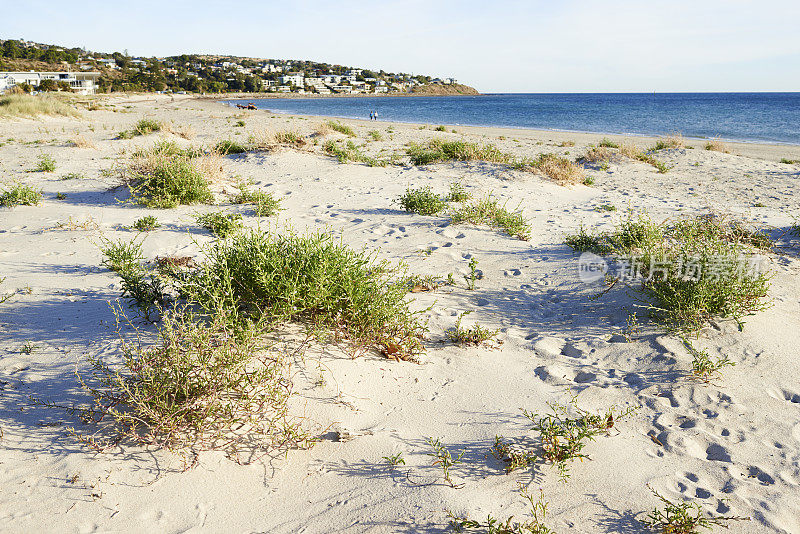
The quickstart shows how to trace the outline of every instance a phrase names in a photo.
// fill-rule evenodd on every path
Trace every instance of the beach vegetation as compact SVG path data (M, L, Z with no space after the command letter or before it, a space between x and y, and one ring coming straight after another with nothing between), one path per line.
M453 223L484 224L494 228L499 228L509 235L521 240L529 240L531 233L531 225L520 209L512 210L507 209L505 203L501 204L498 199L490 193L488 195L469 204L465 204L453 210L451 214Z
M103 238L99 247L100 251L104 257L101 263L110 270L117 273L137 267L140 261L144 259L141 242L134 239L129 241L122 239L115 241Z
M251 190L245 183L241 183L237 186L240 192L232 198L232 202L236 204L255 204L255 212L257 216L264 217L272 216L280 211L280 200L276 199L271 193Z
M462 319L472 311L465 311L459 315L454 327L446 332L447 339L452 342L459 345L481 345L493 340L497 337L499 330L494 330L484 327L479 324L474 324L472 327L466 328L462 326Z
M463 141L447 141L440 139L433 139L424 144L411 143L406 150L414 165L423 165L451 161L472 161L476 160L497 163L509 164L513 162L513 157L501 151L494 145L490 144L480 145Z
M449 526L456 533L480 532L490 534L554 534L556 533L545 524L548 504L544 499L544 494L541 489L538 499L534 497L520 485L520 492L529 503L529 511L530 519L521 522L515 521L513 516L509 517L503 521L495 518L490 514L485 521L479 521L465 517L458 517L449 512L450 521Z
M19 205L33 206L38 204L43 195L41 190L36 189L26 184L17 183L9 188L0 189L0 207L13 207Z
M169 123L162 123L161 126L163 131L182 138L188 140L194 139L196 136L196 132L192 126L187 124L181 125L177 125L171 122Z
M402 451L392 455L384 456L382 458L386 464L387 464L391 467L395 467L399 465L405 465L405 460L402 456Z
M374 158L363 153L353 141L349 140L343 144L333 140L329 140L324 143L323 148L324 152L331 156L335 157L341 163L363 163L371 167L385 166L389 163L385 160Z
M477 280L482 277L477 269L478 261L474 256L470 258L468 266L470 270L468 274L463 276L466 282L468 290L475 290Z
M447 209L448 205L446 201L435 194L429 186L425 186L415 189L407 188L406 192L396 200L405 211L415 213L422 215L436 215Z
M442 125L440 125L436 127L435 126L434 131L445 132L447 131L446 127Z
M0 96L0 118L34 118L41 115L75 117L79 117L80 114L77 109L70 105L62 99L54 96L44 95L12 94Z
M711 139L704 145L704 149L708 151L714 151L724 153L729 153L729 149L727 145L721 141L717 139Z
M519 161L514 164L515 168L543 175L560 185L569 185L581 183L583 176L583 170L567 158L551 153L544 153L539 155L537 159Z
M215 236L224 239L231 235L243 227L242 216L237 213L214 212L204 214L197 217L198 224L207 229Z
M214 147L215 151L224 156L231 154L238 154L247 152L247 147L241 144L234 140L220 140Z
M382 141L383 137L381 133L377 130L371 130L367 132L367 134L372 141Z
M134 221L132 228L140 232L148 232L160 227L157 217L151 215L147 215L149 216L144 216Z
M60 179L63 180L84 179L87 177L81 173L73 172L72 173L68 173L61 176Z
M54 159L50 156L46 154L40 154L38 157L37 164L34 171L43 172L54 172L56 168L56 163Z
M351 127L338 121L331 120L326 123L329 128L334 131L341 133L350 137L355 137L355 133Z
M306 142L302 135L296 132L287 130L285 131L279 131L274 134L274 142L278 144L284 145L288 145L296 147L300 147L305 146Z
M658 151L668 149L676 149L685 147L685 141L683 137L680 133L675 133L668 136L660 137L649 151Z
M93 142L84 136L76 133L70 138L69 142L73 147L80 148L89 148L96 149L97 147Z
M685 346L693 358L691 373L692 377L703 382L707 383L720 376L721 371L724 367L736 365L726 356L721 356L716 358L712 358L707 351L698 349L693 346L689 340L684 337L682 339Z
M448 202L463 202L468 200L471 198L471 194L467 191L461 182L452 182L449 187L449 194L447 198Z
M162 130L162 126L160 122L153 119L141 118L131 129L118 132L118 139L130 139L136 136L141 136Z
M172 208L177 206L201 203L210 203L214 200L210 188L210 181L219 178L220 168L217 154L213 153L205 154L194 148L180 148L174 142L162 141L149 148L134 152L130 165L121 171L121 180L129 186L133 200L150 208Z
M612 148L617 149L621 147L618 143L614 142L607 138L603 138L597 145L601 148Z
M704 512L700 505L694 502L675 502L668 499L648 485L649 490L660 500L663 508L656 507L645 519L641 520L643 524L652 529L657 530L665 534L699 534L701 528L709 530L716 526L728 527L729 522L749 520L749 518L737 516L723 516L708 514Z
M434 466L438 466L442 469L444 481L452 487L457 489L463 487L463 484L457 484L452 480L450 470L455 466L462 463L462 459L466 451L465 449L459 452L454 458L448 448L441 442L441 438L436 438L428 437L427 441L433 451L426 454L432 457Z

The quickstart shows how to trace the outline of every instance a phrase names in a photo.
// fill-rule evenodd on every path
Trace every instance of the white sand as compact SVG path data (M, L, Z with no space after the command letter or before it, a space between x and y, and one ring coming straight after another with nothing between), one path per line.
M218 452L202 453L198 466L183 472L180 457L164 451L125 447L99 455L76 442L63 427L81 423L63 410L32 405L30 395L65 405L88 402L73 373L87 370L85 355L119 356L110 305L121 293L115 277L99 264L98 237L134 237L124 226L145 214L156 214L162 226L143 241L147 257L193 253L211 237L194 223L194 214L221 209L207 205L157 211L115 201L127 195L103 171L123 162L133 146L146 146L167 133L114 141L115 134L145 116L192 126L198 133L192 144L209 144L224 138L241 139L261 128L309 133L322 120L246 112L244 128L234 127L238 111L211 101L147 97L110 98L118 111L84 112L85 118L0 121L0 181L18 180L44 189L41 205L0 210L0 294L16 292L0 309L0 531L11 532L446 532L447 510L475 518L525 516L526 507L516 488L520 482L549 501L547 524L557 532L646 532L637 520L659 504L646 485L675 500L691 499L710 512L752 517L750 522L731 523L730 533L800 532L800 288L797 244L770 256L773 307L748 319L743 332L726 320L705 332L696 345L736 362L712 385L686 380L691 358L678 340L647 324L631 343L608 341L624 329L633 300L621 289L590 301L602 286L582 284L577 278L576 257L562 240L581 225L611 225L627 208L646 209L657 219L715 208L780 230L800 214L800 166L777 163L780 158L800 159L800 147L735 144L728 155L695 148L664 151L658 157L675 167L663 176L644 163L613 163L608 171L590 170L596 186L560 187L538 176L484 163L375 168L338 162L313 151L286 150L227 157L226 173L248 178L280 198L286 210L268 223L298 229L326 229L354 247L377 251L380 258L406 261L413 273L463 276L473 255L483 276L474 292L460 287L413 295L416 309L429 307L428 351L420 364L390 361L376 354L354 359L331 347L313 347L293 360L295 412L324 437L314 448L240 464ZM585 409L640 405L639 412L584 449L591 459L572 464L570 481L562 483L551 465L506 474L488 451L497 434L513 438L530 434L520 408L543 413L549 402L564 402L571 386ZM461 180L475 196L492 191L531 218L534 233L527 243L486 228L449 224L447 218L406 214L393 201L409 186L427 185L443 194L453 180ZM489 128L456 128L460 134L432 132L409 125L344 121L354 126L361 144L370 128L382 131L385 141L368 143L367 151L399 149L409 140L441 137L491 142L522 157L551 151L575 157L603 136ZM441 342L461 311L469 311L465 324L477 322L502 330L500 349L460 348ZM461 490L443 485L428 455L427 436L440 437L453 453L466 448L464 463L452 469ZM50 154L59 164L56 173L30 173L39 154ZM65 142L76 131L95 142L98 149L72 148ZM381 458L402 451L406 465L390 471ZM98 229L58 229L71 217L75 223L93 219ZM599 204L614 204L620 210L611 214L594 211ZM87 178L62 182L60 175L81 172ZM18 351L27 340L36 346L30 355ZM578 143L573 148L556 146L566 138ZM248 207L223 205L248 214ZM635 139L643 147L653 140Z

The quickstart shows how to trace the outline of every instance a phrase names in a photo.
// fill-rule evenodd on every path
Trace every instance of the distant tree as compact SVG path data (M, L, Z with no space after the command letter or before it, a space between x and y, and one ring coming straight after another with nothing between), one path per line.
M63 80L59 80L57 83L57 87L59 91L72 92L72 89L68 81Z

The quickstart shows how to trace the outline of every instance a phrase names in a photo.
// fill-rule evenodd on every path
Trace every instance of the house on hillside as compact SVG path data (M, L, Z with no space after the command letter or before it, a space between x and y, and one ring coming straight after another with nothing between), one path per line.
M66 82L74 92L82 94L95 94L96 90L97 81L102 74L98 72L39 72L32 71L28 72L0 72L0 92L4 92L18 85L27 84L35 89L38 88L42 81L49 79L58 82Z

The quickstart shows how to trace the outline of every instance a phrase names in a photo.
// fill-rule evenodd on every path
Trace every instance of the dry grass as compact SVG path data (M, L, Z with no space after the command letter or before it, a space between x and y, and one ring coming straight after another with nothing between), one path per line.
M675 133L668 136L661 137L657 140L656 144L653 148L653 150L671 149L685 148L685 141L683 137L680 133Z
M76 117L80 117L80 113L72 106L57 97L46 95L39 95L35 96L24 94L18 95L13 94L0 97L0 118L34 118L42 115Z
M638 160L642 152L638 147L632 143L628 142L621 142L618 149L620 155L633 159L637 159Z
M331 130L330 126L326 123L322 123L317 125L313 133L314 136L324 137L330 134Z
M560 157L554 154L541 154L534 167L534 171L540 174L544 175L560 185L569 185L582 183L583 179L583 174L580 168L574 163L566 158Z
M726 144L717 139L713 139L708 141L705 146L705 150L710 151L714 151L724 153L729 153L729 149Z
M581 159L584 162L595 163L610 162L614 157L615 153L607 147L591 147L584 155Z
M88 139L80 134L77 133L69 139L69 143L74 147L79 148L87 148L96 149L97 147L94 142Z
M189 140L193 139L196 135L194 128L190 125L176 125L173 123L165 123L161 128L168 133L175 135L184 139Z

